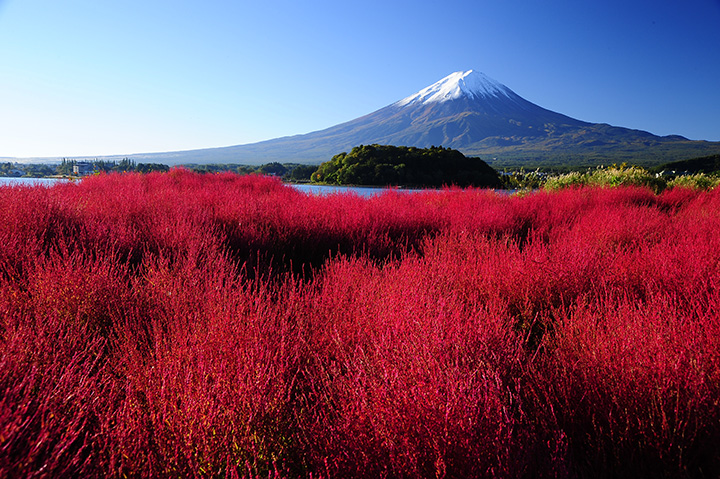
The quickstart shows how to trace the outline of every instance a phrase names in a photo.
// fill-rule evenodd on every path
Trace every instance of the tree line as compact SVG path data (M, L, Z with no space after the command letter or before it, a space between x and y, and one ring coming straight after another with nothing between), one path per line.
M56 168L56 174L69 176L81 174L108 173L113 172L133 172L148 173L154 171L169 171L169 166L164 164L154 163L140 163L128 158L123 158L122 160L116 161L97 160L89 161L82 161L63 159L60 164ZM82 170L77 169L82 166Z

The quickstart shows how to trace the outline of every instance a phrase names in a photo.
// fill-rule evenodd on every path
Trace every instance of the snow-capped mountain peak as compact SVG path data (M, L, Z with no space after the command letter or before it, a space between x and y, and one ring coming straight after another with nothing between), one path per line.
M453 100L464 96L475 99L485 97L509 96L512 92L502 84L479 72L468 70L453 73L416 93L397 102L396 106L404 106L412 104L425 104Z

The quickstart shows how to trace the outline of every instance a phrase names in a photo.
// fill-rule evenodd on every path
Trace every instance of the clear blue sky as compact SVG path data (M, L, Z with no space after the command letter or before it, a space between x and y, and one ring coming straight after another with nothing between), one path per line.
M479 69L535 104L584 120L646 130L659 135L680 134L690 138L720 141L720 0L613 0L443 1L367 0L360 1L232 0L0 0L0 157L85 156L180 150L241 144L322 129L366 114L411 94L456 70Z

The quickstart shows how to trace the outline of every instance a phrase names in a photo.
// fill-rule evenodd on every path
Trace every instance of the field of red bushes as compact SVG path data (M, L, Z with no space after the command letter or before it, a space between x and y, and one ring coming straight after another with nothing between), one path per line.
M472 477L719 477L720 466L720 193L677 188L658 194L639 188L585 188L507 196L487 191L451 189L410 194L391 191L368 199L350 194L309 196L266 176L199 175L180 169L163 174L111 174L48 187L0 187L0 477L245 477L249 478Z

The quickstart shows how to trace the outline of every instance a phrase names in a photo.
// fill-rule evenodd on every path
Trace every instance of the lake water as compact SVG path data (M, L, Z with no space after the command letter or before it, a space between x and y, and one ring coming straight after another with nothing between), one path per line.
M4 177L0 177L0 186L5 185L26 185L30 186L39 185L50 186L59 182L67 181L69 180L57 178L22 178Z
M348 187L321 185L299 184L294 184L289 186L291 186L304 193L320 195L326 194L343 193L348 192L367 197L374 196L389 191L389 188L375 187ZM394 191L410 193L424 191L416 189L392 189Z

